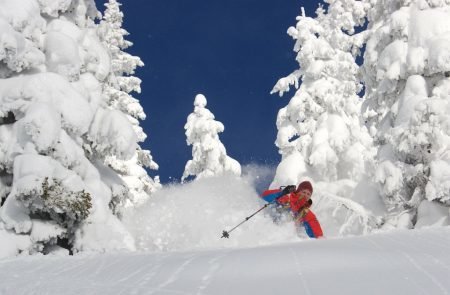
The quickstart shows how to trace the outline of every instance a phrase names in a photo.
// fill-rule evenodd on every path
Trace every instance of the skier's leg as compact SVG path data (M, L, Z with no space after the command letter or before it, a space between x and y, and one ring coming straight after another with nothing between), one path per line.
M310 210L308 210L308 211L303 219L303 224L304 222L305 229L308 235L309 236L313 238L318 238L323 236L323 232L319 222L318 221L314 213Z
M315 238L316 236L314 234L313 230L308 222L303 222L303 225L307 234L310 238Z

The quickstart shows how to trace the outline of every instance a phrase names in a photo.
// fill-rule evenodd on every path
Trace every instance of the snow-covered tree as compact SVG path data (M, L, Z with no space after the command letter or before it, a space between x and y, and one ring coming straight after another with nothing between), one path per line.
M100 38L108 49L111 56L111 70L107 78L103 84L103 92L108 101L110 108L118 110L125 114L131 123L138 137L139 142L143 142L147 136L139 124L139 120L144 120L146 117L142 107L137 99L133 97L130 93L134 91L140 93L142 88L140 88L141 80L133 75L135 72L136 68L144 65L140 58L123 51L133 45L131 41L125 40L125 36L129 34L126 30L122 28L123 22L123 14L120 9L121 4L115 0L111 0L105 4L106 8L98 30ZM144 166L153 170L158 170L158 166L153 160L150 151L138 148L135 153L132 159L126 161L118 159L114 156L107 157L106 161L120 176L127 185L129 189L129 193L121 198L114 198L112 204L115 211L120 211L121 208L140 203L147 199L154 191L161 187L158 176L153 180L145 170Z
M296 172L285 179L279 178L280 182L290 181L297 182L300 176L309 176L315 180L332 181L345 178L357 180L364 170L365 158L371 142L370 137L360 123L360 99L357 94L362 90L357 77L358 67L352 54L355 44L351 35L354 31L354 27L361 24L365 16L364 4L359 1L331 1L328 14L321 8L317 9L317 18L306 17L304 13L299 16L297 26L289 28L288 32L296 41L294 49L297 53L297 58L300 68L286 78L280 79L271 93L279 92L281 96L293 83L298 89L288 105L279 111L277 121L278 133L276 143L282 156L282 163L287 162L298 167ZM340 8L349 10L349 12L340 14L340 18L336 18L333 9L337 9L338 3L348 5Z
M448 122L449 81L450 57L449 53L450 43L449 1L419 1L379 0L371 10L369 27L370 37L367 43L363 66L364 72L363 78L366 88L365 117L378 148L377 163L375 173L375 180L379 185L382 197L391 212L387 226L412 228L419 218L418 213L420 207L450 205L450 183L446 177L450 163Z
M227 155L226 150L219 138L218 134L224 131L224 125L220 122L215 120L214 115L206 107L207 101L204 95L199 94L195 97L194 106L194 112L189 115L185 127L188 146L192 146L192 155L193 159L187 162L182 178L183 182L188 176L194 176L198 179L206 177L216 176L226 173L231 173L240 176L241 172L241 167L238 162Z
M296 26L289 28L288 34L296 41L294 51L298 53L296 58L300 68L288 76L279 80L271 93L279 92L280 96L293 85L298 89L286 107L279 111L277 121L278 134L276 144L282 157L272 187L296 183L306 178L312 179L320 188L321 196L326 199L326 190L341 197L358 199L362 197L349 194L348 186L354 188L366 179L365 171L372 163L374 152L371 138L361 119L361 98L357 95L363 90L358 78L359 68L355 60L366 37L366 32L355 34L355 28L365 24L367 11L371 6L365 1L343 0L329 1L326 11L323 7L318 7L316 18L307 17L303 9ZM351 222L357 220L351 216L367 216L367 212L352 210L361 206L342 206L345 210L342 223ZM328 211L336 207L338 197L332 202L321 202L322 207L317 210ZM329 185L340 182L346 185Z
M140 58L123 51L133 45L131 42L123 38L129 34L126 30L122 28L123 20L123 14L120 9L121 4L114 0L110 0L105 5L106 7L103 18L99 27L99 34L104 43L107 47L111 56L111 71L104 86L105 95L108 97L110 105L137 119L143 120L146 116L138 100L129 94L134 91L140 93L141 91L140 85L141 81L138 77L132 76L135 72L136 68L144 65ZM145 138L145 135L139 135Z
M120 76L112 66L115 56L99 37L98 26L93 20L100 15L93 0L5 0L0 3L0 73L2 78L0 82L0 191L1 196L0 221L0 231L15 244L15 252L50 252L65 244L74 251L117 249L134 249L134 241L111 208L116 200L122 199L132 189L109 164L108 159L114 158L120 161L131 161L145 164L151 157L132 158L141 155L138 143L141 137L127 112L111 104L103 85Z

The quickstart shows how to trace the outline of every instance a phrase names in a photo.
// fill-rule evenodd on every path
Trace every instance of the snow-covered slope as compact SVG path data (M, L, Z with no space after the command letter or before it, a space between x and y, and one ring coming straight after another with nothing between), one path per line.
M388 233L342 239L314 240L254 248L217 249L208 251L159 253L121 253L98 255L80 255L72 257L43 256L31 256L0 260L0 294L222 294L316 294L409 294L450 294L450 227L409 231L395 231Z

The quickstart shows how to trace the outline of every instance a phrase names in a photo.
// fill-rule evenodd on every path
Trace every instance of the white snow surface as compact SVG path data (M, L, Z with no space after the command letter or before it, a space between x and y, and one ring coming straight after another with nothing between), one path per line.
M401 230L380 234L342 239L327 239L285 243L265 247L204 250L200 251L156 253L144 252L133 253L119 252L99 255L53 256L40 256L22 257L0 260L1 294L166 294L260 294L312 294L316 295L341 294L351 295L356 294L450 294L450 255L447 248L450 243L450 227L424 229L411 231Z

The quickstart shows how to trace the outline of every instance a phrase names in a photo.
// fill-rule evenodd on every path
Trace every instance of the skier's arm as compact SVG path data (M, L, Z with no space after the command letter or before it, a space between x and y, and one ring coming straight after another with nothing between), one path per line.
M299 196L295 194L292 199L291 205L292 209L294 212L298 212L304 208L309 208L312 203L312 200L310 205L309 200L311 199L304 197L299 197Z
M275 200L277 204L284 205L289 204L290 198L290 194L285 195L281 196Z
M285 187L284 186L283 190L279 189L267 190L263 192L262 197L266 202L272 203L276 202L280 204L285 203L289 201L289 198L284 198L287 196L292 192L295 190L295 186L291 185L289 185Z
M262 197L262 199L269 203L273 203L274 202L281 196L282 196L282 191L278 189L274 189L276 190L268 190L264 191L261 197Z
M278 204L283 205L289 204L291 198L290 196L295 190L297 188L293 185L289 185L283 188L285 189L282 190L282 194L275 200Z

